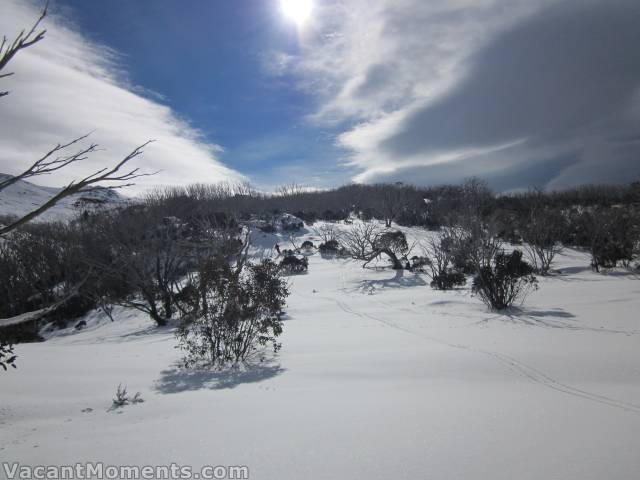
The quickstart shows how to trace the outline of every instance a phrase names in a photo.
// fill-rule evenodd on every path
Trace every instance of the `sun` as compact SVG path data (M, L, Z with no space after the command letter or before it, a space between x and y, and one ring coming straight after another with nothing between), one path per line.
M313 0L280 0L281 9L284 16L291 20L299 26L301 26L310 19L313 8Z

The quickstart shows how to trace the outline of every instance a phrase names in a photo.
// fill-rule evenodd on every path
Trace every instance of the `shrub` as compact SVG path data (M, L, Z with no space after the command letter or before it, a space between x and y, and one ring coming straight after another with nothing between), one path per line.
M267 259L255 264L246 263L246 258L233 266L223 259L213 258L205 262L200 269L197 300L199 304L196 312L191 319L185 318L176 334L181 348L186 351L185 366L189 367L203 363L213 366L220 366L230 363L237 363L246 360L260 347L270 346L277 352L281 345L276 341L282 330L281 315L289 292L278 265Z
M112 402L112 409L116 409L130 404L134 404L143 403L144 401L141 396L141 392L138 392L132 397L129 396L126 386L124 387L120 383L117 388L116 395Z
M320 239L322 243L326 243L333 240L338 241L341 237L341 233L337 226L330 224L323 224L316 228L316 227L313 228L314 232Z
M310 249L314 248L314 246L313 242L307 240L303 242L301 246L302 249Z
M13 232L0 242L0 318L14 316L29 311L38 309L50 304L57 300L57 291L64 279L66 269L64 264L65 256L60 244L55 237L55 227L37 226L28 230L24 228Z
M534 268L522 259L523 254L518 249L509 254L502 251L496 254L491 264L480 268L473 281L472 289L474 293L478 295L486 305L495 310L501 310L511 306L518 300L523 300L532 288L537 288L537 280L533 274Z
M317 215L316 212L312 211L298 211L293 214L298 218L299 218L309 225L313 225L317 219Z
M466 278L464 274L460 272L451 269L447 271L437 275L433 276L430 286L435 289L442 290L449 290L458 287L464 286L466 283Z
M323 220L330 221L339 221L343 220L348 219L349 213L345 210L334 211L329 209L322 212L321 217Z
M340 245L338 241L334 239L333 240L329 240L320 244L319 247L319 251L322 253L337 253L340 249Z
M481 240L475 240L471 232L462 228L457 227L453 228L445 228L442 235L439 246L443 255L447 257L455 269L465 274L472 274L476 272L477 250L477 243Z
M281 227L284 232L294 232L304 228L304 222L299 218L295 216L286 213L279 216L278 221Z
M439 238L431 238L423 248L426 256L421 257L422 270L428 269L430 275L432 279L430 286L435 289L446 290L466 284L466 278L463 272L452 266L454 259L454 254L452 237L446 232Z
M14 368L17 368L15 364L16 356L13 351L13 346L0 340L0 367L5 371L7 371L7 367L10 366Z
M410 260L410 270L416 272L420 272L424 273L426 268L429 264L430 260L424 256L414 256Z
M592 264L596 272L601 268L615 268L620 261L625 266L629 266L634 256L634 252L639 236L637 221L631 214L615 209L607 211L602 211L591 216L591 242Z
M306 257L298 257L294 255L288 255L283 258L279 264L279 267L282 272L290 274L297 274L306 272L308 269L308 261Z

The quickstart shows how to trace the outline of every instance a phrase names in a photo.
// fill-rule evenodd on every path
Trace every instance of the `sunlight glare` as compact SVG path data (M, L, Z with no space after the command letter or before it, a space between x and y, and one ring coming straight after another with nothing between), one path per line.
M280 0L281 5L281 9L284 15L299 26L302 26L311 16L313 8L313 0Z

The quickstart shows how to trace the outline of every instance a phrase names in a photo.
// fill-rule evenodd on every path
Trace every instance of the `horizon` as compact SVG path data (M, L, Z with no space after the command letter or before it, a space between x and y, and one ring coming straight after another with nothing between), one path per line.
M492 189L484 179L477 177L467 177L456 183L445 183L426 185L418 185L405 182L393 182L363 183L352 182L326 187L312 187L293 183L274 186L272 190L261 189L250 183L242 182L230 182L223 180L213 183L195 182L182 185L150 185L144 190L134 193L118 187L106 185L102 188L115 192L127 199L140 199L147 195L152 194L156 191L170 190L176 188L184 188L192 186L214 186L219 185L233 187L250 187L253 192L270 197L287 196L287 194L277 190L284 188L293 188L299 190L304 194L325 193L353 186L373 187L384 186L413 189L426 192L449 187L462 187L466 182L477 180L486 185L497 198L531 194L539 191L537 187L532 187L500 192ZM640 179L622 183L585 183L552 190L539 190L548 195L570 193L590 188L603 189L616 189L633 188L636 184L640 184ZM45 189L60 190L66 185L49 186L39 182L37 179L21 180L15 184L8 187L5 193L9 193L13 189L19 188L21 182ZM0 179L4 177L11 178L10 174L0 172Z

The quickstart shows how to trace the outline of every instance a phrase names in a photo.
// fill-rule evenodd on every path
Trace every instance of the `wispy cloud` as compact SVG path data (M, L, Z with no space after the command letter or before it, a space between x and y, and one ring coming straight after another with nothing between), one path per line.
M314 24L314 35L307 38L300 56L288 66L299 77L299 86L317 97L318 107L310 120L337 128L337 144L350 154L350 164L360 170L355 180L373 181L401 179L423 183L454 181L471 174L486 177L502 190L536 185L559 188L590 181L622 182L640 174L640 144L632 134L640 130L640 57L636 54L640 38L640 5L635 0L556 0L435 0L427 2L420 0L335 0L324 3Z
M217 158L223 147L207 141L197 129L162 102L162 97L130 83L118 62L117 52L90 41L63 18L52 15L46 18L47 35L44 41L19 53L10 66L15 75L2 80L4 88L12 93L0 101L0 117L2 121L0 132L0 172L15 173L54 145L92 131L91 140L104 148L88 160L51 177L40 177L39 183L56 186L114 162L148 139L155 139L135 165L147 171L161 170L161 174L141 180L131 194L153 185L240 180L242 175L222 164ZM0 34L11 37L23 28L30 26L37 17L39 5L19 0L3 0L0 9Z

